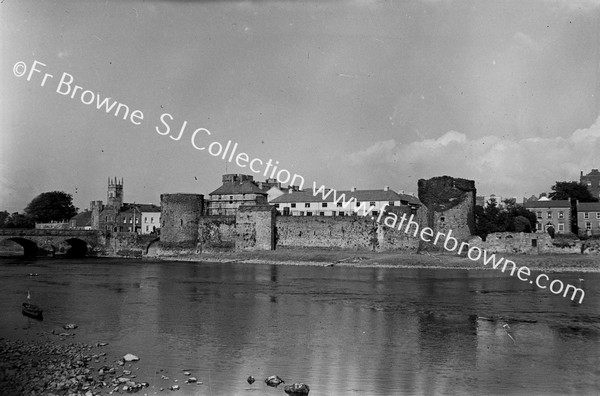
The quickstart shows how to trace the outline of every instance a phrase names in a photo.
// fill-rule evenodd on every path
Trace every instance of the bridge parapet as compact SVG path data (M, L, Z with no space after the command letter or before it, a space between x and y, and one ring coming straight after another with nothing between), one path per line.
M28 229L6 228L0 228L0 236L61 236L70 237L68 236L77 237L93 237L99 235L99 231L95 230L84 230L68 229L64 230L58 229Z

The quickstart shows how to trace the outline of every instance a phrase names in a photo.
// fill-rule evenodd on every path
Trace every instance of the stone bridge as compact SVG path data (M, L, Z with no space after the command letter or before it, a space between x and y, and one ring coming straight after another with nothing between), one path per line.
M23 247L25 256L38 256L53 255L59 253L63 253L79 257L84 256L98 245L99 241L100 232L96 230L69 230L47 229L9 229L5 228L0 230L0 242L6 240L14 241Z

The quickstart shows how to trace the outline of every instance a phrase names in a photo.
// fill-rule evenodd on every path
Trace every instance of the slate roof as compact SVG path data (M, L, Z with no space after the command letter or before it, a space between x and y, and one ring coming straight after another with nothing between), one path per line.
M85 211L83 212L78 214L74 216L69 220L71 221L75 220L75 225L76 227L80 227L91 226L91 218L92 212L90 211Z
M161 212L161 207L156 205L150 204L125 203L124 203L119 212L121 213L125 213L134 212L136 208L139 212Z
M359 202L384 201L403 201L410 204L423 205L416 197L406 194L399 194L392 190L357 190L355 191L336 191L336 197L340 197L344 193L346 202L352 198L354 198ZM311 202L333 202L333 192L324 200L321 193L313 194L312 190L294 191L290 193L284 190L285 194L274 199L269 203L288 203Z
M586 202L584 203L578 203L577 207L577 211L586 212L600 212L600 202Z
M524 203L523 206L528 209L543 208L567 208L571 207L570 200L539 200L537 201Z
M223 195L246 194L258 194L262 195L267 196L267 193L251 181L246 180L242 182L237 181L235 182L226 182L220 187L209 194L210 196L217 195Z

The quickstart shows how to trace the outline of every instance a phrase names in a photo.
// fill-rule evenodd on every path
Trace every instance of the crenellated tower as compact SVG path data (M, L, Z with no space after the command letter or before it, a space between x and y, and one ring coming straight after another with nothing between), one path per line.
M111 206L119 210L123 205L123 178L119 181L116 177L112 180L108 178L107 202L107 206Z

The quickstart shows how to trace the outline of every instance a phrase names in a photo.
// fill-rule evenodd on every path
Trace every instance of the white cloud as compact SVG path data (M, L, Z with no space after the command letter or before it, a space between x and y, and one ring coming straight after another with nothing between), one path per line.
M401 177L425 178L444 175L467 178L475 180L481 193L492 193L518 196L547 191L557 180L578 180L580 170L587 170L600 166L600 118L589 128L577 130L567 137L510 139L494 136L470 139L463 133L450 131L436 139L428 139L401 145L394 139L376 142L367 148L350 154L347 158L351 166L370 169L371 174L385 174L381 177ZM393 169L386 173L381 170L386 168Z

